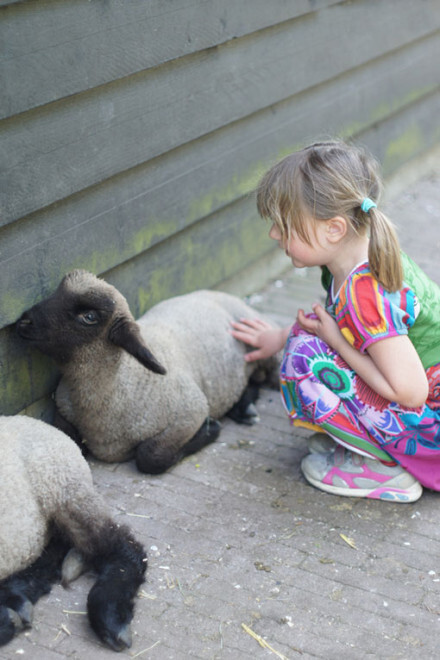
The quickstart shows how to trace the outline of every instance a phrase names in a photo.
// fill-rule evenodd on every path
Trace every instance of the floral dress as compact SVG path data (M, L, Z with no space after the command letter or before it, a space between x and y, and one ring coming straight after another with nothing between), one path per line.
M374 278L367 263L360 264L351 273L338 292L332 292L332 277L324 267L322 280L327 292L326 309L336 320L344 336L351 345L364 353L374 341L407 333L416 349L426 370L429 384L429 395L425 404L418 408L406 408L385 399L372 390L347 364L342 358L321 339L304 331L296 323L292 328L285 348L280 377L282 399L287 412L292 420L299 419L318 426L336 441L353 451L389 463L398 462L425 486L434 490L440 490L440 288L427 277L403 252L404 284L400 291L389 293Z

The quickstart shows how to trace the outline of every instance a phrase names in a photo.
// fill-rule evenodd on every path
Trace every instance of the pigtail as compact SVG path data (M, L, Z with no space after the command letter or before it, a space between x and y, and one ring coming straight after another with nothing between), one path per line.
M396 291L402 288L403 276L403 268L401 260L401 252L398 237L393 225L387 217L380 211L376 208L371 208L368 213L370 220L370 236L368 258L371 271L374 276L383 286L387 291L392 292Z

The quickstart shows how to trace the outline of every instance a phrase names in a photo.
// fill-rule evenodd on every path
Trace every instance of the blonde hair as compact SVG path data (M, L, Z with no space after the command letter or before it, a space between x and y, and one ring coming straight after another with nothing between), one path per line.
M271 220L279 228L284 242L290 238L292 230L304 241L310 244L311 219L325 220L338 216L344 217L357 234L363 235L369 233L369 247L368 256L370 268L375 278L389 291L396 291L402 287L403 272L398 238L392 222L377 208L371 208L367 214L361 208L363 200L368 197L377 204L382 187L378 164L374 158L363 149L338 141L332 141L313 144L288 156L275 165L263 177L257 190L257 205L260 215Z

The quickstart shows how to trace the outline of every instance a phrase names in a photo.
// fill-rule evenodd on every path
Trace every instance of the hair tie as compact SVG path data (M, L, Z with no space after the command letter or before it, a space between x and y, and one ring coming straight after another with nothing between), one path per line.
M363 201L361 205L361 210L366 213L369 213L370 209L373 208L377 208L377 207L376 203L371 200L370 198L366 197Z

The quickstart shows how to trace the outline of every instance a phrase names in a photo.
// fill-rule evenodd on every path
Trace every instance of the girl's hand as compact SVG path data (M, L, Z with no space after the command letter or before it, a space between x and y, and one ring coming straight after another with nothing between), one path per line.
M332 349L337 350L344 338L334 318L319 304L315 303L312 307L314 314L306 316L302 309L298 310L297 321L301 327L308 332L315 335L327 343Z
M241 321L231 323L233 329L230 332L232 336L248 345L258 349L245 354L245 360L250 362L270 357L275 354L283 348L288 336L289 328L282 329L274 327L269 323L261 319L241 319Z

